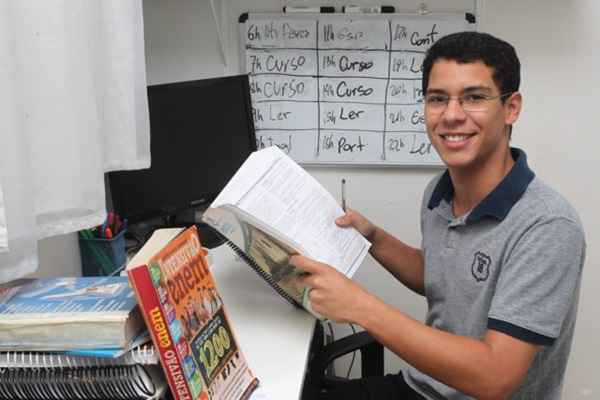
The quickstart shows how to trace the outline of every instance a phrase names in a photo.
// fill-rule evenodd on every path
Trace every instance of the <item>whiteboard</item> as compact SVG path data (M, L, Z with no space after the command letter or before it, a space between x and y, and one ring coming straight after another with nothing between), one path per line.
M258 148L276 145L298 162L304 164L392 165L441 165L441 160L428 140L425 128L421 79L422 64L426 50L438 39L449 33L473 29L473 24L468 22L465 13L438 15L367 14L358 16L345 14L251 14L241 25L245 67L249 77L253 116Z

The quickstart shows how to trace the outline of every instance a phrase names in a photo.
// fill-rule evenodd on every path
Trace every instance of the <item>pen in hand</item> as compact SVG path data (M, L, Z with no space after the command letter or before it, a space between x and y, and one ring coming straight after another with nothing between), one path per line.
M345 185L346 181L347 180L343 179L341 181L341 205L344 212L346 212L346 200Z

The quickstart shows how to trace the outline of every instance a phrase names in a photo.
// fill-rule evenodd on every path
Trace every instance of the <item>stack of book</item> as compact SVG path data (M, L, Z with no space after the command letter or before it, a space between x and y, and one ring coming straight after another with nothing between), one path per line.
M18 280L0 286L0 375L0 399L53 399L76 398L103 399L158 399L166 392L166 384L158 362L158 358L151 343L134 294L126 277L64 277Z

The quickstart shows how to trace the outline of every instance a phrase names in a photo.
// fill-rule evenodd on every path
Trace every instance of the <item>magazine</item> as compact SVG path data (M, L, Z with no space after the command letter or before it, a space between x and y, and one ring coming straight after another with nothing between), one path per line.
M258 383L240 349L206 260L206 250L201 247L196 227L193 226L177 236L144 264L127 270L155 347L160 355L161 363L175 399L209 399L230 400L247 399Z

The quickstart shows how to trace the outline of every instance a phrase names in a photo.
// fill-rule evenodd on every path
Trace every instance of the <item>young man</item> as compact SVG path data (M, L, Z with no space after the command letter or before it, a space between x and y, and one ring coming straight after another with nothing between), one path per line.
M311 287L310 298L313 309L335 321L359 324L389 349L411 365L400 374L355 381L349 392L332 394L331 398L350 399L539 399L559 399L573 334L585 248L584 234L577 214L565 200L536 177L528 165L523 151L509 147L511 130L521 111L522 96L519 92L520 64L512 45L487 34L474 32L463 32L443 37L429 49L423 65L423 89L428 137L448 169L431 182L425 190L421 213L422 249L411 248L352 210L336 222L342 226L353 226L372 242L371 255L405 286L427 297L428 311L425 324L412 319L368 292L327 265L299 256L292 257L291 262L308 272L303 282Z

